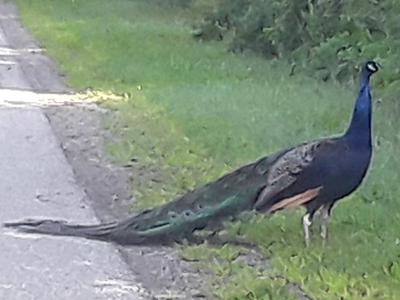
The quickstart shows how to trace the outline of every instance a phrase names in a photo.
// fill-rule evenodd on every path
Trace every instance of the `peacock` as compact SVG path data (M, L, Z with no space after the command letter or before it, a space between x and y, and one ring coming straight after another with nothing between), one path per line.
M241 167L215 181L198 188L164 205L143 211L123 221L92 225L74 225L61 220L37 220L31 219L20 221L5 223L4 227L11 227L23 232L67 236L75 236L118 243L124 245L161 244L179 242L186 239L190 241L196 231L209 228L219 228L223 221L237 218L242 212L251 211L271 214L283 209L300 206L306 207L302 220L305 242L308 246L310 239L310 227L318 210L321 219L320 232L322 238L326 240L328 233L328 225L332 209L337 201L350 194L359 187L366 174L370 164L372 153L372 101L370 85L370 76L379 70L380 65L373 61L368 61L362 66L360 87L350 124L343 135L335 137L331 137L310 141L278 152Z

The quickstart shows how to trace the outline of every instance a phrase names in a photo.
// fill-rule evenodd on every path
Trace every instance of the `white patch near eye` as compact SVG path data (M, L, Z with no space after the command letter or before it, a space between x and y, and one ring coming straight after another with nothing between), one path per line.
M377 68L372 64L367 64L367 68L372 72L376 72L377 70Z

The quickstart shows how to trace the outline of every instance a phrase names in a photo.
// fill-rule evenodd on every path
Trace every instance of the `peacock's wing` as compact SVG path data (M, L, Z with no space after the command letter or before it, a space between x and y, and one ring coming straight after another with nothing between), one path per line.
M319 176L318 172L308 172L307 176L312 176L309 181L305 180L305 170L312 168L318 170L317 164L321 163L324 157L336 155L338 148L337 138L331 139L324 139L302 144L289 150L275 161L270 167L265 186L259 195L255 203L255 209L266 211L274 211L283 208L297 206L312 200L319 194L323 186L317 184L315 178ZM301 178L303 186L299 188L296 184ZM280 199L275 197L284 193L287 197ZM294 185L298 188L293 189Z

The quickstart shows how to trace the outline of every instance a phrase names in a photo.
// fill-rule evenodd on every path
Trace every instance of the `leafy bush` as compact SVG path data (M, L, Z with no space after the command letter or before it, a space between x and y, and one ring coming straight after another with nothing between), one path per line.
M195 37L204 39L217 38L228 42L232 51L241 52L247 49L257 52L269 59L284 59L293 64L293 70L303 69L324 80L333 79L343 82L353 81L358 72L357 67L366 59L376 59L383 64L395 66L400 58L400 51L396 51L400 43L400 23L397 18L400 13L400 2L396 0L372 0L366 1L348 0L219 0L214 1L215 5L204 17L194 32ZM391 83L400 79L400 69L396 68L380 76L382 85Z

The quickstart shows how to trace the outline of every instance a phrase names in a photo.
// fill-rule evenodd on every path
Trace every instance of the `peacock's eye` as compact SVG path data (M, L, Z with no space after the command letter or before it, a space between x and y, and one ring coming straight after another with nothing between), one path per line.
M367 66L368 70L372 72L376 72L377 71L377 67L373 64L372 63L368 63Z

